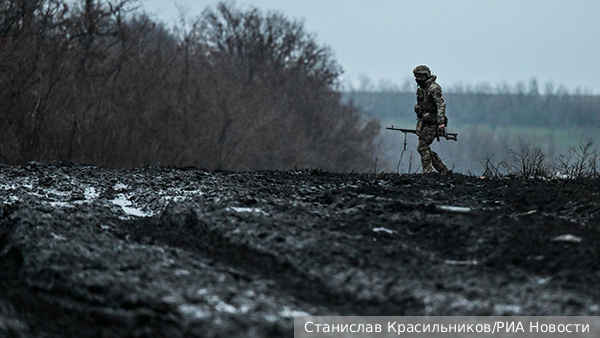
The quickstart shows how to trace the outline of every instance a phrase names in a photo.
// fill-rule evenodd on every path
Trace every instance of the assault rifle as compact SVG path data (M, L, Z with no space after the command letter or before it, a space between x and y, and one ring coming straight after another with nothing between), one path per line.
M443 137L448 140L452 140L457 141L457 133L448 133L444 131L446 130L438 130L437 133L436 137L438 142L440 141L440 137ZM416 134L416 130L412 129L407 129L395 128L392 126L385 129L399 131L403 132L405 136L404 141L404 150L406 150L406 144L407 146L406 138L408 133Z

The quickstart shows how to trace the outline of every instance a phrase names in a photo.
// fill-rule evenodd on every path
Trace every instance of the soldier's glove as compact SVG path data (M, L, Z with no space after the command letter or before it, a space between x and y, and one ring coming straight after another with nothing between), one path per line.
M440 137L445 137L446 133L445 127L441 127L443 128L438 128L436 135L437 140L438 142L440 141Z

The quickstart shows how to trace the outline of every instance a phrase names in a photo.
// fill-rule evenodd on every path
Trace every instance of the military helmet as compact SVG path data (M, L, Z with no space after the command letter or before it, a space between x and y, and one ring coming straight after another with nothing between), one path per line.
M416 76L418 74L424 74L428 77L432 76L431 75L431 73L430 68L424 65L419 65L413 70L413 74Z

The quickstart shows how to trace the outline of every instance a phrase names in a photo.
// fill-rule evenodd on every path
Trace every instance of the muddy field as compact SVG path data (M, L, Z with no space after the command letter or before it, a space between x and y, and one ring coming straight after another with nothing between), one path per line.
M294 315L600 315L600 180L526 180L515 178L487 178L459 175L333 174L318 170L243 173L215 172L193 169L144 168L133 170L111 170L97 167L62 164L39 165L33 163L23 167L0 166L0 200L2 204L0 230L0 337L292 337Z

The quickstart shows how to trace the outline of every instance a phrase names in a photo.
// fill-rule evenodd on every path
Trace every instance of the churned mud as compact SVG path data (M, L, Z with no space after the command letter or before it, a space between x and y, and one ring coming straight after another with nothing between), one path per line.
M20 167L0 166L0 337L292 337L294 315L600 315L600 180L526 180L514 178L485 178L460 175L334 174L318 170L239 173L150 167L133 170L112 170L98 167L63 164L32 164Z

